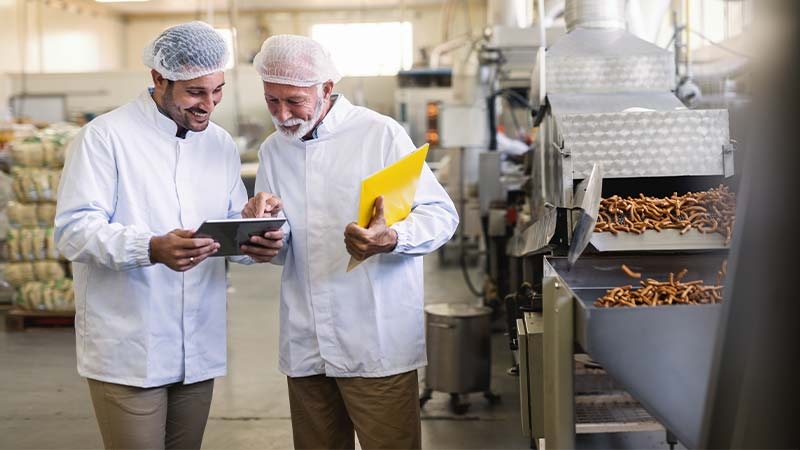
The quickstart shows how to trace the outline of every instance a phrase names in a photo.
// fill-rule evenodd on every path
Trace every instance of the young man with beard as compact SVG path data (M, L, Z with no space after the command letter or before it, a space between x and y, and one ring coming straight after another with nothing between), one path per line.
M277 129L260 147L255 196L242 212L244 217L258 217L279 212L286 216L290 231L274 262L282 264L280 339L280 369L287 377L295 448L354 448L354 429L363 448L417 448L421 446L417 370L426 365L423 304L423 257L448 241L457 227L458 218L452 202L427 166L423 168L409 217L387 228L384 218L382 198L376 202L374 218L365 229L352 222L357 217L361 180L412 152L416 148L404 130L395 120L349 102L343 95L332 93L340 77L328 53L317 42L302 36L280 35L267 38L253 62L263 81L264 97ZM259 262L272 258L272 254L251 246L249 255ZM351 272L345 272L351 255L363 262ZM254 244L267 245L270 241L253 236Z
M76 338L78 371L87 381L105 448L200 449L212 397L214 378L226 375L226 278L223 258L211 258L220 246L211 239L192 238L195 229L205 220L238 217L248 198L240 174L240 157L231 136L209 119L221 98L228 52L223 38L206 23L192 22L166 29L143 50L143 62L150 68L154 87L143 91L137 99L91 121L80 132L70 147L58 191L55 237L59 251L73 263L76 305ZM283 233L274 232L278 241Z

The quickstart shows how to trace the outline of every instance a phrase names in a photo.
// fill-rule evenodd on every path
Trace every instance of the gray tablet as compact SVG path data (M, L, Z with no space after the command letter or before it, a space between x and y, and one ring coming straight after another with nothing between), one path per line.
M286 218L243 218L239 219L231 219L209 220L205 221L198 229L193 237L204 238L212 238L221 245L220 249L212 256L222 256L241 255L239 247L248 241L251 236L256 235L263 235L265 232L279 229L285 222Z

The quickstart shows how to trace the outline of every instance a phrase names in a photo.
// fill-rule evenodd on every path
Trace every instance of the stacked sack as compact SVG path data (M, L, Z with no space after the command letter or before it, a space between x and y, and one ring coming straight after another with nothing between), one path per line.
M6 209L9 225L6 242L7 264L4 271L4 279L18 290L16 304L20 309L43 311L74 311L74 295L71 280L68 276L69 265L57 252L54 239L54 225L56 193L68 145L79 129L73 126L60 126L42 130L34 135L13 140L10 144L12 186L15 200L8 203Z

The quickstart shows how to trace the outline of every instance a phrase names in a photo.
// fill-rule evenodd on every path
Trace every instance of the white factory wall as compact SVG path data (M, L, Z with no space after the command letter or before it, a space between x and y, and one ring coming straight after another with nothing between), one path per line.
M461 4L456 11L443 11L441 6L421 6L402 8L376 8L369 11L358 9L344 10L270 11L240 11L236 22L239 38L239 61L245 63L250 61L266 37L276 34L294 34L309 35L313 24L336 23L357 23L403 21L411 21L414 31L415 60L423 47L428 50L447 39L463 34L470 30L476 35L480 34L486 22L486 10L483 1L470 0L468 12ZM129 16L125 32L125 67L129 69L140 67L140 52L146 42L163 29L174 24L191 20L203 20L212 22L215 27L224 28L231 27L227 12L218 11L211 17L192 14L177 15Z
M0 72L19 72L23 70L32 73L74 71L72 67L81 67L81 71L117 70L122 68L124 23L121 17L110 14L90 5L79 8L75 6L68 7L45 1L0 0Z
M62 51L59 56L97 60L86 73L53 73L51 66L39 64L38 50L25 53L28 63L25 77L20 74L20 45L18 16L24 15L15 5L23 1L0 0L0 36L6 42L19 44L0 46L0 60L7 63L0 68L0 99L5 105L8 97L24 90L30 94L65 93L69 119L84 113L100 113L125 103L149 84L149 71L141 64L141 50L150 39L166 27L182 22L199 19L213 22L214 27L227 28L230 24L226 11L216 11L212 17L201 14L181 15L111 16L106 13L91 15L87 12L70 12L43 4L35 17L42 17L44 41L73 31L82 37L86 43ZM261 123L271 130L272 126L261 95L261 83L250 63L265 38L273 34L288 33L309 35L312 24L321 23L411 21L414 29L415 62L422 64L422 55L444 40L468 32L479 33L485 23L485 8L483 1L469 0L469 13L463 8L449 12L438 6L423 6L403 9L389 8L373 10L253 12L240 10L236 21L239 37L238 78L230 70L226 74L225 96L213 119L235 134L237 98L240 115L244 122ZM342 92L355 103L370 107L384 114L395 115L396 77L381 77L345 77L337 86L337 91ZM38 32L30 31L34 39Z
M45 1L0 0L0 74L27 72L31 79L41 73L73 71L70 67L80 66L82 72L120 70L123 63L124 22L121 17L109 14L98 7L86 3L80 8L74 5L69 7ZM0 76L0 120L4 119L9 97L22 91L23 87L21 83L14 86L6 76ZM52 85L47 87L46 92L50 93L72 88L68 86Z

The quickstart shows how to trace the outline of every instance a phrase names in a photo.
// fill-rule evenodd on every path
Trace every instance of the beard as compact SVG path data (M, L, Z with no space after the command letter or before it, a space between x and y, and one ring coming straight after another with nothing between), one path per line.
M276 129L289 138L301 138L307 135L312 130L319 120L322 114L324 101L321 95L317 100L312 117L308 120L304 121L298 118L291 118L281 122L274 117L271 118ZM293 132L286 127L298 126L297 130Z
M205 131L209 124L210 114L200 108L193 107L187 109L183 109L174 102L174 85L169 84L163 96L164 109L169 117L177 124L179 133L182 129L197 132ZM202 118L198 118L192 113L207 114Z

